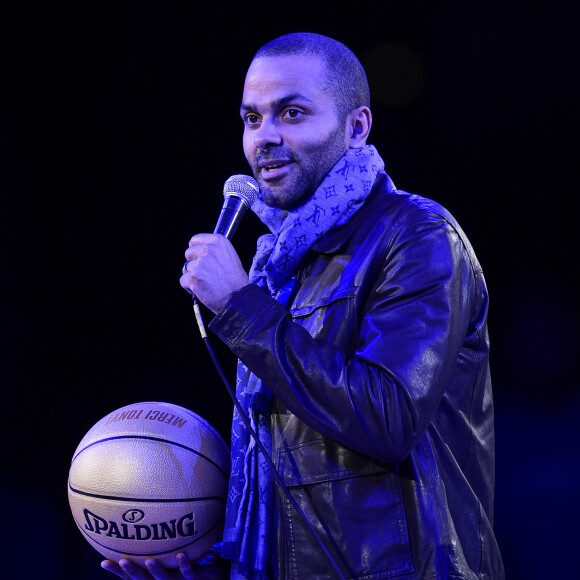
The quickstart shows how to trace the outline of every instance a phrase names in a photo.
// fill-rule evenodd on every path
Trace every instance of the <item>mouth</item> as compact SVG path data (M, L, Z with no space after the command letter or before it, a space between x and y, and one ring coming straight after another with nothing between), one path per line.
M272 160L270 161L265 161L258 164L262 178L267 181L272 179L281 177L288 172L288 167L294 162L290 160Z

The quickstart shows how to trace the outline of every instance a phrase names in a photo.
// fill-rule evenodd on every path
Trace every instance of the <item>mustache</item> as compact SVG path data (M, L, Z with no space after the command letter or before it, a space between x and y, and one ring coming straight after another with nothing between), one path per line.
M256 156L255 161L257 164L270 161L294 161L295 159L293 152L290 149L283 146L278 146L280 147L270 148L263 150Z

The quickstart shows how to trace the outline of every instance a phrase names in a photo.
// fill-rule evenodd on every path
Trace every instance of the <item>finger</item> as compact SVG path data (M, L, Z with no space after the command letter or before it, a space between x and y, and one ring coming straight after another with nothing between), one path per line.
M218 234L205 233L201 233L195 235L190 239L189 246L195 246L195 245L211 243L215 241Z
M189 279L184 275L180 277L180 283L181 287L193 296L195 294L191 287L190 286L191 280Z
M195 578L195 573L193 567L189 558L185 553L176 553L176 559L179 566L180 571L184 578L189 579Z
M149 574L130 560L122 558L119 562L119 565L124 572L129 580L151 580Z
M101 567L105 570L111 572L124 580L130 580L129 576L126 575L117 563L112 560L106 560L101 562Z
M207 244L195 244L197 245L190 246L186 249L185 254L186 259L191 261L196 259L201 256L208 253L208 249L209 245Z
M182 272L183 274L190 273L188 267L190 266L191 262L196 261L193 259L188 259L184 264L182 268Z
M145 564L148 570L152 577L156 580L170 580L176 577L176 573L171 574L168 570L164 569L158 561L154 559L146 559Z

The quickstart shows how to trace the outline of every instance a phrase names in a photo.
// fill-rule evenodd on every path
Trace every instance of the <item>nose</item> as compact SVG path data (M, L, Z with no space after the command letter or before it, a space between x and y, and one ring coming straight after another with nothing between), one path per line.
M256 131L254 135L254 144L256 148L263 149L272 146L280 145L282 142L282 138L279 131L274 123L263 118L260 126Z

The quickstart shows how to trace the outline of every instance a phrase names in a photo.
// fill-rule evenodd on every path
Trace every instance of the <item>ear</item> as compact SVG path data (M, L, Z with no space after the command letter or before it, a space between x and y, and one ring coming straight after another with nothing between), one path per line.
M355 149L365 145L372 125L372 115L370 109L366 106L361 106L354 110L347 116L346 127L347 147Z

